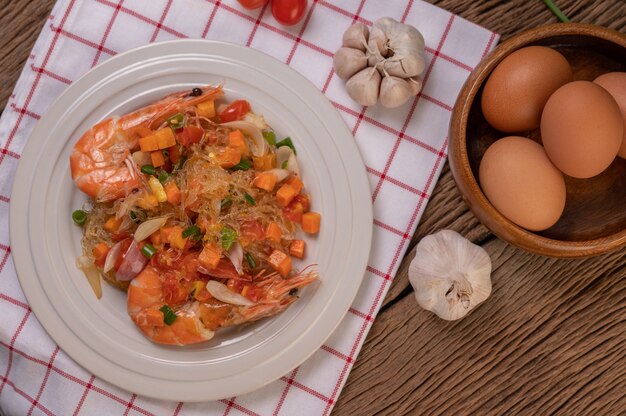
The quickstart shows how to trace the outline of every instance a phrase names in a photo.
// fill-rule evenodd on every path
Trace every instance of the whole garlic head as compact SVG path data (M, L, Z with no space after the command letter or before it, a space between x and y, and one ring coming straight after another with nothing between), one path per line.
M416 254L409 267L409 279L414 289L417 302L422 308L433 312L443 319L448 320L457 320L466 315L469 311L488 298L491 292L491 261L489 256L483 248L470 242L459 234L451 230L443 230L437 233L423 238L416 247Z
M346 82L347 91L351 98L361 105L367 106L374 105L379 100L384 107L393 108L400 106L419 93L422 86L419 76L425 69L424 46L424 39L415 27L401 23L389 17L385 17L375 21L370 31L363 23L356 23L347 29L342 39L342 46L335 54L333 64L336 74ZM372 69L380 72L380 77L373 76Z

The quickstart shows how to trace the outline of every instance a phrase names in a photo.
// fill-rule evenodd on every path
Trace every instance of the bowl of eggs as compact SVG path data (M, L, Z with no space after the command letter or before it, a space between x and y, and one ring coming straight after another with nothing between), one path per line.
M568 258L590 256L618 249L626 245L626 35L609 29L588 24L563 23L540 27L524 32L502 43L476 67L461 90L453 111L450 127L449 163L461 195L477 218L498 237L520 248L541 255Z

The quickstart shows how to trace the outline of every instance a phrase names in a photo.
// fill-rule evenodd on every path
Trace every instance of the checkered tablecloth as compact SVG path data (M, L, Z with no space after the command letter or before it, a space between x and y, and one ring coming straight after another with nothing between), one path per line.
M167 415L245 414L328 415L339 395L430 196L446 157L448 122L455 99L468 74L496 43L499 36L425 2L408 0L374 0L310 1L304 20L294 27L283 27L274 20L268 6L252 11L245 10L234 0L59 0L43 28L0 121L0 405L5 415L57 414L114 415L120 414ZM340 327L308 361L268 386L250 394L206 403L173 403L146 398L119 389L95 377L72 361L46 334L31 311L17 281L8 233L8 215L13 177L30 130L56 97L87 70L117 53L146 43L185 37L214 39L239 43L266 52L303 74L327 96L351 129L365 161L372 191L375 218L373 247L361 289ZM425 35L427 58L423 92L401 108L390 110L377 107L365 108L352 102L332 68L332 55L340 45L343 31L356 20L368 24L386 15L414 25Z

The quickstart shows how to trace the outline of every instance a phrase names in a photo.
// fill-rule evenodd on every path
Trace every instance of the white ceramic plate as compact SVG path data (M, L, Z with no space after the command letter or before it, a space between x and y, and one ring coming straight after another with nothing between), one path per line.
M257 389L287 373L300 364L322 344L337 326L353 301L363 277L371 245L372 219L371 197L364 166L351 133L335 109L309 81L282 63L260 52L237 45L211 41L183 40L149 45L118 55L88 73L64 92L35 127L22 155L15 179L10 210L10 227L12 251L21 285L31 307L44 328L66 353L93 374L120 387L146 396L183 401L205 401L233 396ZM280 137L291 136L297 148L302 175L313 202L312 209L322 213L322 226L318 237L308 239L306 263L317 263L321 278L320 284L305 289L300 300L282 314L242 328L221 331L208 343L186 347L166 347L152 343L141 335L127 315L125 293L104 284L103 298L97 301L83 274L75 268L75 260L81 252L79 228L72 223L71 212L80 207L86 198L74 185L69 172L69 156L74 143L92 124L113 114L122 114L147 104L171 92L213 83L224 83L227 99L246 98L256 112L262 113Z

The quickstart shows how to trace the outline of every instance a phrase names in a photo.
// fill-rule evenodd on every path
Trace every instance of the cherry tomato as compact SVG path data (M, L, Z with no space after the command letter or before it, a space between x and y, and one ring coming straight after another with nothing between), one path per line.
M219 118L222 123L234 121L241 119L246 113L250 112L251 107L249 103L245 100L236 100L229 105L223 112L219 114Z
M184 146L190 146L191 144L200 142L201 139L204 133L203 129L196 126L191 125L183 128L180 132L176 133L177 138L179 143Z
M294 25L300 21L303 17L307 8L307 0L272 0L272 13L275 19L280 23L287 26Z
M239 2L244 8L249 9L254 9L259 8L263 6L268 3L269 0L238 0Z

